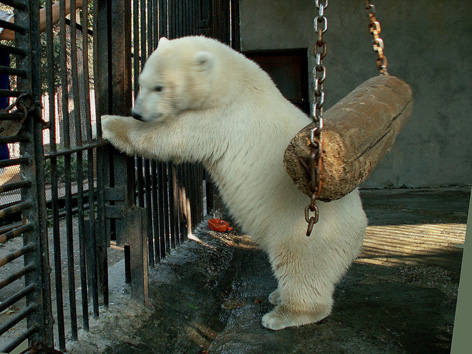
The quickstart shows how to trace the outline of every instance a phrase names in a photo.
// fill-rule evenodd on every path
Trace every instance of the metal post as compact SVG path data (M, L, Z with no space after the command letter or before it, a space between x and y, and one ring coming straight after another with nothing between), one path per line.
M97 53L97 75L98 101L99 105L98 116L105 114L128 115L131 109L132 97L131 74L131 5L129 1L123 0L97 0L98 24L97 44L100 49ZM125 223L127 211L135 202L134 160L119 153L110 147L106 147L101 152L104 161L109 167L103 171L106 175L105 186L105 200L108 204L105 213L109 220L107 224L109 232L116 238L117 244L121 245L126 243Z
M127 235L130 248L130 259L131 281L132 297L146 303L149 301L149 290L148 267L148 250L147 241L148 225L146 213L146 208L133 207L128 210L127 217Z

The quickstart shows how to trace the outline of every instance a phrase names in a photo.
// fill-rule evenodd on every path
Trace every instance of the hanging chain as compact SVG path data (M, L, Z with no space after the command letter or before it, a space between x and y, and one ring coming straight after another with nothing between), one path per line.
M328 6L328 0L325 0L323 4L318 0L315 2L318 12L318 14L314 20L314 28L317 35L317 40L314 47L315 63L313 71L314 85L314 100L312 106L311 117L314 125L310 132L310 144L311 152L309 160L309 170L311 178L309 186L311 194L310 204L305 208L305 219L308 224L306 236L310 236L313 228L319 219L319 211L316 203L321 191L321 184L320 175L322 167L322 143L321 134L323 127L323 108L325 99L324 86L327 71L322 61L327 54L327 45L323 37L328 28L328 24L327 19L324 15L324 11ZM310 216L311 211L314 215Z
M369 19L369 30L373 37L373 49L377 54L377 66L379 70L381 75L388 75L387 66L387 58L384 54L384 43L382 39L379 35L381 31L381 27L375 16L375 6L368 1L370 0L365 0L365 8L367 12Z
M310 132L310 142L309 146L311 150L308 167L311 179L309 185L311 196L310 204L305 208L305 219L308 224L306 236L310 236L314 226L319 221L319 210L316 202L320 195L322 185L320 177L322 166L322 138L321 133L323 129L323 108L325 100L324 83L327 75L327 71L322 61L327 56L327 44L322 36L328 30L328 24L327 19L324 14L324 10L328 7L328 0L323 1L317 0L315 2L318 14L314 20L314 28L317 35L317 40L314 47L315 65L313 70L314 86L314 100L312 106L311 117L314 125ZM375 16L375 7L367 0L365 0L365 6L369 19L369 28L370 32L373 36L373 48L377 55L377 66L381 75L388 75L387 66L387 59L384 53L384 42L380 37L381 27ZM315 214L310 217L310 212Z

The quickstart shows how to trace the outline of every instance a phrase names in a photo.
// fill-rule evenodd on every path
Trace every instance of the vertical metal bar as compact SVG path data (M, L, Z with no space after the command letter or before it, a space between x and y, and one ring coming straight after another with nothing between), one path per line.
M159 243L160 259L164 258L166 254L166 233L165 222L166 212L164 204L166 183L165 182L165 162L158 162L158 175L159 197Z
M182 35L183 35L187 36L191 34L191 26L190 28L191 20L191 16L190 18L189 13L191 2L191 0L185 0L183 3L181 15L182 17Z
M76 304L75 279L74 251L73 232L72 194L71 187L71 165L72 155L65 155L65 180L66 202L66 237L67 259L68 284L69 290L69 305L71 320L71 328L73 340L77 340L78 336Z
M146 201L145 205L146 209L146 229L148 232L147 238L148 248L149 246L148 254L151 265L154 265L154 249L153 236L151 231L152 219L152 215L151 188L150 161L145 159L145 175L146 197Z
M185 201L184 199L185 204L184 207L186 215L187 229L187 235L192 233L192 229L193 225L192 220L192 214L191 203L192 195L191 197L192 190L191 185L192 183L190 173L190 167L188 163L187 162L184 166L185 182Z
M129 260L131 257L130 250L130 246L129 244L125 244L124 247L124 256L125 260L128 259L128 261L125 261L125 281L127 284L131 283L131 264Z
M201 205L202 199L202 192L201 188L202 186L201 167L198 163L195 166L195 187L196 201L195 199L196 206L195 206L197 213L197 225L199 224L202 219L202 209Z
M85 121L86 137L87 142L92 142L92 128L91 115L90 100L91 100L89 87L90 83L89 62L89 39L87 30L88 28L88 6L83 6L82 11L82 15L81 22L83 27L82 32L82 53L81 62L82 60L81 74L82 80L80 81L82 89L83 97L84 99L80 100L83 106L82 110L84 117ZM93 178L93 164L91 160L88 165L91 172Z
M199 224L201 219L200 202L200 190L199 186L200 186L199 165L198 164L194 164L193 169L193 174L194 178L193 182L194 192L194 199L195 221L195 225Z
M86 275L90 275L91 282L96 285L92 295L94 302L94 315L98 317L98 288L100 285L103 293L103 274L99 277L97 272L103 273L103 269L97 267L106 252L106 247L98 243L96 229L95 206L94 157L94 153L92 149L88 149L86 158L88 174L87 178L88 184L88 205L89 203L87 224L83 226L89 227L87 234L91 237L94 247L96 256L92 258L85 257L87 254L86 245L81 244L81 257L84 257L84 261L81 261L81 265L83 324L85 330L88 330L88 311ZM88 6L82 7L82 17L81 21L83 25L82 38L82 63L80 75L83 80L79 81L82 95L85 99L80 100L83 106L82 110L84 119L85 130L87 142L92 142L92 128L90 104L89 75L89 62L88 58L89 52L89 45L87 29L88 25ZM89 259L91 264L88 268L85 259ZM83 240L81 236L79 240Z
M110 112L110 97L111 93L109 90L110 82L109 84L111 70L110 59L111 54L109 47L110 38L109 31L110 21L108 9L109 5L107 0L94 0L93 4L94 16L95 20L93 26L94 34L93 49L94 53L93 58L93 62L95 83L97 130L97 136L100 140L102 136L101 125L101 116L106 113ZM105 149L99 149L102 151Z
M159 262L161 257L160 250L160 227L159 223L160 223L159 209L160 209L159 205L158 192L159 188L158 175L158 165L157 161L153 160L151 161L152 181L152 202L153 224L154 250L155 261Z
M174 22L175 15L175 0L169 0L168 3L168 15L167 32L167 36L171 39L175 37L175 33L174 29L175 21Z
M108 269L108 262L107 251L110 241L109 235L106 231L105 214L105 200L104 195L106 166L104 166L104 161L103 152L98 149L96 157L97 171L97 206L96 233L97 237L96 240L98 247L99 255L97 268L99 268L100 281L103 288L103 302L105 307L108 307L109 303Z
M78 152L76 158L77 177L78 213L79 257L82 303L82 315L85 328L88 328L88 286L91 288L94 313L95 317L98 317L98 285L96 279L96 272L91 270L90 284L87 284L87 274L85 237L81 237L85 234L84 199L84 192L83 183L84 179L83 166L83 152ZM73 113L75 130L75 146L82 146L82 131L80 95L79 90L78 63L76 22L76 11L71 10L70 16L71 22L71 70L72 88L74 107ZM96 247L93 247L93 253L90 258L96 260ZM71 0L70 8L75 9L75 0ZM89 229L87 234L91 235L92 229Z
M214 205L213 200L214 195L213 184L211 180L211 177L209 173L205 171L205 180L206 200L206 214L210 214L213 209Z
M140 30L139 21L141 17L139 12L140 10L140 5L144 1L133 1L133 64L134 71L133 84L134 96L135 98L139 91L139 84L138 79L139 73L141 69L140 63L143 59L140 50ZM138 197L138 205L144 208L144 188L143 165L143 159L139 157L136 157L136 169Z
M166 162L165 165L164 174L163 172L164 186L165 186L163 191L164 197L164 202L163 207L165 215L164 216L165 233L166 247L166 252L170 251L171 247L171 232L170 228L169 209L169 172L170 162Z
M193 34L197 35L198 33L199 35L199 20L200 16L199 15L201 11L200 5L200 0L192 0L192 8L195 9L193 13L193 24L192 22L193 29Z
M193 230L193 226L196 225L196 219L197 211L195 207L195 185L194 165L189 163L188 168L188 172L189 188L188 192L189 196L189 201L191 213L190 220L191 218L191 224L192 226L190 232L194 231Z
M144 67L144 64L147 59L147 42L146 38L147 38L146 10L146 0L141 0L140 16L141 24L140 22L141 40L141 50L142 64Z
M241 0L231 0L231 44L232 48L238 51L242 50L241 49L240 42L240 22L239 1Z
M51 178L51 202L53 243L54 253L55 284L56 302L56 314L59 345L59 350L65 350L64 304L63 299L62 268L60 230L59 224L58 185L57 162L57 156L50 159L51 170L50 168ZM49 145L52 152L57 152L56 141L56 126L55 103L55 65L52 25L52 0L47 0L45 5L46 17L46 48L47 70L46 76L48 97L49 119L50 126L49 131L50 136Z
M196 3L195 0L190 0L189 2L188 0L187 13L188 22L189 30L189 34L193 35L197 34L197 28L198 28L195 21L196 13L198 12L198 8Z
M81 280L82 287L90 287L93 301L93 314L94 318L98 318L99 314L98 303L98 282L97 271L98 247L95 236L92 231L92 222L88 219L86 224L84 219L84 233L81 234L81 238L85 238L83 244L84 249L80 253L84 252L84 259L88 260L87 264L81 262L81 267L85 267L86 272L82 273ZM82 290L82 305L84 302L84 295L87 295L87 291ZM88 307L83 310L87 313L87 320L88 318ZM89 281L87 285L86 279L87 279L87 274ZM88 327L88 319L87 321L87 329ZM86 305L89 302L85 301ZM85 319L84 324L85 326Z
M172 39L177 37L176 32L176 22L177 8L176 10L177 5L177 1L173 0L169 0L169 20L168 24L169 32L169 37Z
M178 165L177 165L175 170L176 180L174 193L176 194L177 207L177 211L178 227L179 231L177 237L178 235L178 242L180 245L183 241L184 228L182 214L182 207L181 209L182 201L182 196L181 189L182 191L181 178L181 168L180 164Z
M188 225L187 202L187 177L186 164L181 164L180 167L180 173L181 179L180 184L181 182L180 195L181 204L180 207L181 211L182 227L183 232L185 236L186 239L188 235Z
M24 255L24 262L26 267L35 264L34 271L25 275L25 286L35 284L37 291L27 294L27 306L35 303L39 304L41 310L35 311L27 317L27 325L31 332L28 331L18 338L28 337L33 341L46 344L51 347L54 343L53 334L53 321L51 305L51 297L49 255L47 232L44 181L44 160L42 138L42 125L40 121L41 114L39 108L41 104L39 69L40 58L39 29L39 7L36 1L30 0L25 2L24 10L15 10L15 24L28 29L24 34L16 33L16 47L24 48L29 55L17 60L17 68L28 73L26 77L18 77L17 82L18 91L31 93L35 106L23 126L27 139L20 144L21 156L31 156L34 163L21 165L20 176L24 179L32 182L31 188L22 188L21 193L21 199L33 202L33 207L24 210L22 214L23 224L34 225L33 230L23 233L23 241L25 246L31 243L36 245L36 252L29 252ZM13 348L18 344L12 342Z
M173 250L176 246L176 232L175 213L174 204L175 206L174 189L174 173L173 164L170 163L168 166L168 193L169 199L168 210L169 216L170 246Z
M71 8L70 15L71 24L70 27L70 58L71 64L70 68L71 72L71 83L72 99L74 110L70 113L73 119L71 122L73 127L75 131L75 146L82 146L81 121L81 106L79 96L78 66L77 43L76 18L75 4L76 0L69 0Z
M71 154L65 155L65 172L66 216L66 244L68 261L68 265L67 269L68 273L69 299L69 307L71 319L71 335L73 340L77 340L78 336L77 331L77 317L76 308L75 285L74 267L73 234L72 205L71 201L72 197L71 186ZM64 148L70 148L71 144L70 138L69 105L67 70L66 34L65 13L65 0L60 0L60 31L59 35L60 41L60 51L61 73L60 77L62 93L63 136Z
M107 28L109 24L108 9L106 2L99 0L93 0L93 29L94 33L93 46L94 89L95 95L95 110L97 133L97 137L101 138L102 134L101 129L101 115L108 112L109 102L108 80L109 56ZM103 286L103 298L104 304L107 308L109 304L108 269L107 250L110 240L110 236L109 229L106 228L105 207L105 182L109 177L109 166L106 157L108 153L108 147L103 148L98 148L96 156L97 176L97 242L99 249L99 263L101 279Z
M198 224L200 220L199 199L199 190L198 186L199 186L198 166L197 164L193 164L192 168L193 190L193 199L194 221L194 225L198 225Z
M134 84L133 88L134 92L134 97L136 97L138 93L139 89L139 84L138 79L139 73L141 69L140 65L141 55L140 51L139 30L139 1L135 0L133 3L133 10L132 8L133 14L133 63L134 73L133 82Z
M153 21L152 15L153 17L153 7L152 0L147 0L147 36L146 36L148 52L148 56L152 53L153 47Z
M175 38L178 38L182 36L183 25L182 16L182 8L185 4L185 0L177 2L176 1L175 16L175 30L176 30L175 34Z
M198 206L197 204L198 216L198 225L203 219L204 214L203 209L203 169L201 165L197 165L196 168L197 177L196 181L197 185L196 184L197 192L197 200Z
M177 166L174 164L172 164L172 184L173 190L172 188L173 201L172 206L174 217L173 216L174 230L174 239L176 244L178 245L181 243L180 234L179 210L179 188L178 183Z
M159 0L153 0L153 24L152 22L153 27L153 31L154 35L153 40L153 49L157 48L159 37L159 21L160 23L159 14Z
M87 5L82 8L82 19L83 29L81 33L82 51L80 58L77 58L81 65L78 65L78 75L81 80L78 80L78 95L79 101L74 104L80 104L80 115L79 126L85 128L84 132L81 131L81 141L86 140L89 144L92 139L90 106L89 101L90 97L89 86L88 51L87 16ZM87 224L82 226L82 230L87 230L86 234L90 235L95 239L94 208L94 181L93 158L93 150L89 149L84 160L87 162L86 167L86 177L84 172L83 179L79 179L78 184L83 185L85 177L88 183L87 196L89 206ZM87 300L87 276L89 272L87 268L86 246L83 235L79 233L79 238L81 273L82 302L83 324L85 330L88 330L88 306L84 307L84 300ZM84 216L84 209L82 212L81 222L85 223ZM73 22L71 13L72 27L75 20L75 13ZM78 166L82 167L81 162ZM79 200L79 209L81 204Z
M189 164L186 164L186 171L185 169L186 177L186 197L185 204L186 202L185 208L186 206L187 220L187 233L190 234L193 232L193 219L192 198L192 188L191 169Z
M185 176L183 166L179 164L178 169L179 191L179 208L180 230L180 239L183 243L187 238L186 215L185 202L186 204L185 185Z
M88 180L88 202L89 206L88 211L89 213L87 221L85 225L86 234L90 236L97 252L96 257L90 258L87 255L87 244L81 244L81 257L84 256L84 261L81 261L81 269L82 274L81 276L82 298L83 322L84 330L88 331L89 328L88 323L88 305L86 309L83 303L87 304L87 291L86 276L90 274L91 283L98 283L97 270L98 272L97 260L100 260L103 255L103 248L97 244L96 234L95 211L94 182L94 172L93 165L94 157L93 150L89 149L87 152ZM92 295L97 305L94 306L95 315L98 316L98 291ZM87 269L87 263L91 263L91 265ZM89 262L85 262L88 258ZM86 268L82 271L82 267ZM80 237L82 239L82 233ZM104 285L100 282L102 286Z
M169 36L167 28L168 24L168 0L159 0L159 27L158 29L159 33L159 37L167 37Z
M136 170L137 192L137 205L141 207L144 207L145 203L144 190L144 183L143 168L144 170L143 163L144 159L139 157L135 157L136 163Z
M129 113L132 103L131 68L131 3L127 0L109 0L111 3L110 11L111 21L111 36L110 40L112 64L111 67L112 72L110 89L113 99L113 104L110 108L112 114L117 114L126 115Z

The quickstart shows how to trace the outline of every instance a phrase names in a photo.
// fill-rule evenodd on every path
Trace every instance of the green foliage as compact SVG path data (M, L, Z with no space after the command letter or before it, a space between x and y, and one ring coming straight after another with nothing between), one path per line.
M56 171L58 183L64 183L66 179L66 159L64 156L56 158ZM45 184L52 184L52 179L53 163L51 158L47 158L45 162L44 170L45 178ZM76 157L70 157L70 177L71 181L77 181L79 176L78 165ZM82 163L82 178L86 179L88 175L88 160L83 158Z
M61 84L70 85L70 79L72 66L71 49L71 37L70 26L66 24L65 33L61 33L59 22L53 26L52 36L52 40L48 47L47 33L40 33L41 53L40 71L41 75L41 90L43 94L50 93L54 94ZM89 0L87 8L87 22L84 26L82 23L82 10L77 11L76 22L83 26L83 33L88 36L88 48L83 48L82 32L77 28L77 34L76 43L78 57L81 57L84 49L88 53L89 71L92 74L92 67L93 59L92 55L93 38L87 34L87 29L93 28L93 1ZM66 66L61 65L61 55L65 55ZM47 0L40 0L40 7L44 7ZM52 51L52 56L53 60L48 60L48 51ZM65 48L61 50L61 42L65 43ZM64 82L60 77L67 78L67 82ZM90 85L94 82L90 79ZM78 58L80 66L81 59ZM70 14L66 17L70 18Z

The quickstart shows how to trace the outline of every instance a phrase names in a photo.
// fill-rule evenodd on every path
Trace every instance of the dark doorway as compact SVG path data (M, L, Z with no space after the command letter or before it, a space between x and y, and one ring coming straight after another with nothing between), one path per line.
M248 58L256 62L264 70L268 73L276 85L284 96L308 115L309 111L308 88L308 61L306 48L300 49L275 50L255 51L248 51L244 53Z

